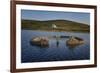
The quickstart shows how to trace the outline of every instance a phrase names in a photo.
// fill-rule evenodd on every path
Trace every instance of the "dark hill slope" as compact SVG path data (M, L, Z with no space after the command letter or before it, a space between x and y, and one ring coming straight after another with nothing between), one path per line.
M49 20L45 21L31 20L22 20L22 26L21 24L22 28L22 29L33 30L45 30L52 31L50 30L61 31L71 31L84 32L89 32L90 28L90 26L86 24L76 22L67 20ZM56 29L52 29L52 24L54 24L58 27Z

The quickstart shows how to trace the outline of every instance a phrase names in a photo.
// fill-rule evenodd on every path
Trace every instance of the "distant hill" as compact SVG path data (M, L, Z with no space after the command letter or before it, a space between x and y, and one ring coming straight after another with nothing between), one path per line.
M76 22L67 20L49 20L45 21L31 20L22 20L21 24L23 25L21 25L22 29L33 30L42 30L53 31L51 30L56 31L67 31L80 32L89 32L90 30L90 26L86 24ZM58 27L54 29L52 27L52 24L54 24Z

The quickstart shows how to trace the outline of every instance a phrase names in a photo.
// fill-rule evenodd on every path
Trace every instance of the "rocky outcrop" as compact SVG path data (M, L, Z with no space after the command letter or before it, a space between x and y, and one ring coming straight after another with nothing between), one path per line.
M49 46L49 42L48 37L36 37L32 38L32 40L30 41L31 45L33 45L41 47L48 47ZM70 36L68 40L66 41L66 45L71 46L75 46L79 45L84 44L84 40L78 37L76 37ZM57 41L59 38L61 37L57 38L59 37L55 37ZM60 42L57 42L57 46L59 43Z
M48 38L44 37L34 37L36 38L32 38L31 43L33 45L39 46L42 47L48 47L49 45L49 43Z
M80 38L71 36L69 39L69 40L66 41L66 44L69 45L77 45L84 44L84 40Z

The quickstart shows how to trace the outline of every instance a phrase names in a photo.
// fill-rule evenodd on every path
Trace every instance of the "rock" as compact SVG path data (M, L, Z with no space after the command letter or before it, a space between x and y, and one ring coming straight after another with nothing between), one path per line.
M32 38L31 43L33 45L39 46L42 47L48 47L49 45L49 43L48 38L44 37L34 37L36 38Z
M70 37L68 41L66 41L66 44L69 45L77 45L84 44L84 40L80 38L76 37Z

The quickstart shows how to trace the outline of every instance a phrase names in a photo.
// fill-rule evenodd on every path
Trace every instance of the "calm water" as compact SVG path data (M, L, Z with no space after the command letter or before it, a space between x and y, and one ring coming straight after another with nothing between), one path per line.
M90 37L89 33L80 33L64 32L54 32L38 31L26 30L22 30L21 33L21 59L22 63L31 62L40 62L55 61L60 61L75 60L85 60L90 59ZM43 48L36 46L34 46L30 44L30 40L34 37L39 36L61 36L59 35L72 36L76 36L81 38L85 40L85 44L84 44L74 47L67 46L65 42L69 39L67 38L59 39L59 45L56 44L57 40L53 38L51 39L49 39L49 47L44 48L42 47Z

